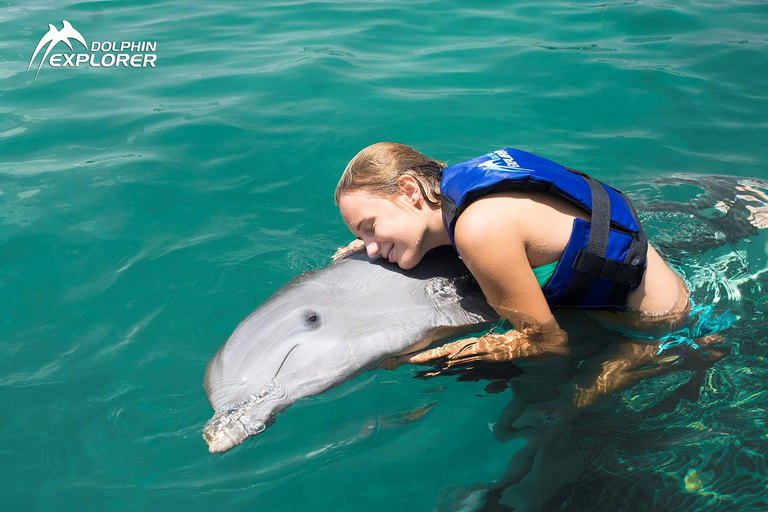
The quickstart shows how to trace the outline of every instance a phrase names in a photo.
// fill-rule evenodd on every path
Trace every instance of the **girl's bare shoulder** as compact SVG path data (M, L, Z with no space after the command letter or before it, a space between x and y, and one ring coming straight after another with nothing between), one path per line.
M574 217L589 220L589 215L563 200L542 192L505 192L492 194L479 199L470 204L457 220L455 236L457 240L477 237L476 233L485 233L484 240L493 235L501 239L524 245L531 266L539 266L552 262L560 257L571 235Z
M519 224L521 213L525 206L526 198L518 192L501 192L487 195L470 203L458 218L456 226L457 233L460 230L495 229L509 228Z

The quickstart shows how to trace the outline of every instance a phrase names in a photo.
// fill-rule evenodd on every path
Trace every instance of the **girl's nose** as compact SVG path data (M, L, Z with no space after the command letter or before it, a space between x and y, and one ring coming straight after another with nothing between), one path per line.
M374 258L379 252L380 248L380 246L377 242L371 241L370 242L366 244L366 249L367 253L370 258Z

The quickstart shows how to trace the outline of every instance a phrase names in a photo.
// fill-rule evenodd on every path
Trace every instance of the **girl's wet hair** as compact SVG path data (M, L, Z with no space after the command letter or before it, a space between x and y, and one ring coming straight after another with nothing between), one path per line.
M432 206L439 206L441 196L439 187L443 169L447 166L444 162L427 157L410 147L402 144L389 142L380 142L364 148L351 160L342 174L335 191L334 200L337 206L342 194L358 190L363 190L388 197L395 195L398 191L398 179L402 176L410 176L415 179L425 200Z

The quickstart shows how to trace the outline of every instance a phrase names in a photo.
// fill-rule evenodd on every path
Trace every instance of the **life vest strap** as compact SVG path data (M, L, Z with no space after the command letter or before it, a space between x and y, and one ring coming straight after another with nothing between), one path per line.
M574 262L573 268L575 272L571 281L557 303L557 307L577 307L589 291L595 279L600 276L602 270L598 268L600 258L605 263L605 257L610 231L610 200L606 191L601 184L584 173L566 168L570 171L580 175L589 185L592 201L591 225L585 252L590 255L584 259L584 267L580 266L578 257Z
M580 250L574 262L573 268L577 271L587 274L593 277L608 280L616 283L637 287L642 280L644 267L615 260L607 259L602 255L595 254L586 250Z
M589 234L586 247L578 252L572 267L575 272L571 281L557 303L557 307L578 307L589 292L596 279L603 279L614 283L605 301L605 307L623 308L630 292L640 284L645 270L645 257L647 249L647 241L642 226L631 244L623 262L611 259L606 257L611 225L611 212L610 199L603 185L586 174L572 169L566 168L582 177L589 186L592 200L592 208ZM620 192L622 198L627 204L636 222L640 226L639 220L630 200Z

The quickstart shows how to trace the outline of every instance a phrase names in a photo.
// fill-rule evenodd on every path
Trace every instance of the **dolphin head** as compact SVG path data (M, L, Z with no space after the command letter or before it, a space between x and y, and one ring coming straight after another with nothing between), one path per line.
M204 428L204 437L211 453L225 451L265 429L276 413L300 398L318 394L347 379L373 362L387 356L387 331L369 332L375 320L372 315L381 312L382 308L360 302L366 294L364 285L357 284L357 271L363 269L349 268L341 273L326 269L300 276L282 288L238 325L233 333L207 365L204 381L206 394L216 413ZM357 265L368 266L367 262L356 260Z
M435 339L435 333L449 327L472 325L488 320L488 315L467 312L464 295L446 294L444 287L434 283L452 282L455 275L443 271L450 268L456 275L467 271L457 260L450 266L425 263L410 271L403 271L388 262L368 259L364 254L335 262L320 270L300 276L283 287L240 323L226 342L213 357L205 370L204 388L216 415L205 425L203 435L211 452L222 452L263 431L278 413L300 398L319 394L353 377L362 371L376 367L384 357L418 348ZM487 306L480 295L480 303Z

